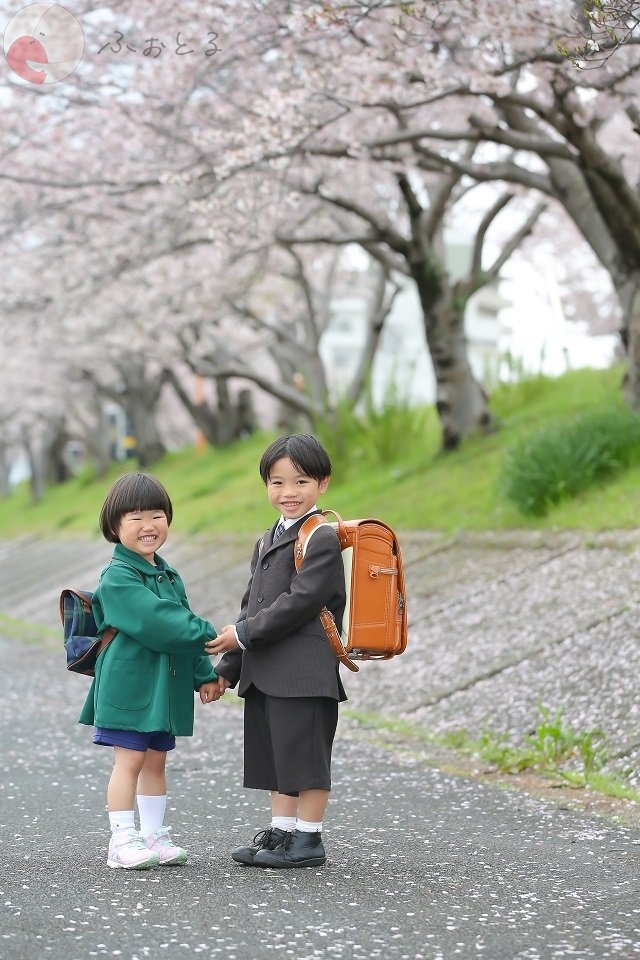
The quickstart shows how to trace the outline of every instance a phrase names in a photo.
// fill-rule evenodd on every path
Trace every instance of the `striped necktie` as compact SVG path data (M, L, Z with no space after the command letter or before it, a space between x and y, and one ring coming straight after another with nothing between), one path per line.
M284 521L280 520L277 525L274 534L273 539L273 543L284 533L285 529Z

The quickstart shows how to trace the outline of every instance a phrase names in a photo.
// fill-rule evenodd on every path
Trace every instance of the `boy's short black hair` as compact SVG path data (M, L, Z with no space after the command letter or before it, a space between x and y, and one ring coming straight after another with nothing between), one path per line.
M123 476L114 482L108 493L100 513L99 524L105 539L114 543L120 542L118 532L123 515L136 511L153 510L161 510L165 512L168 524L172 522L173 512L172 503L164 487L156 478L144 473L131 473Z
M275 441L265 450L260 461L259 470L263 482L267 485L273 465L276 461L284 457L288 458L299 471L305 475L319 481L331 475L331 462L329 456L324 448L314 436L303 434L296 434L281 437Z

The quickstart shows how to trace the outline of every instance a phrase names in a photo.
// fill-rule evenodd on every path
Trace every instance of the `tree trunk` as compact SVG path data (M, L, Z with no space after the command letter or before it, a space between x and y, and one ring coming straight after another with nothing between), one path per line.
M453 286L446 268L444 226L444 211L459 178L457 174L445 182L433 198L434 211L440 210L440 215L434 219L421 204L406 175L401 174L397 180L409 213L411 232L409 241L401 245L403 256L415 282L422 310L426 339L433 365L436 382L436 405L441 427L441 447L444 451L456 449L465 436L478 431L486 432L496 427L485 392L474 376L468 358L464 321L464 314L470 295L481 287L471 265L464 294L460 280ZM480 255L487 226L482 224L476 239Z
M155 404L150 405L144 392L133 392L129 391L123 398L123 405L130 418L136 442L135 450L140 466L146 469L154 465L166 452L166 448L160 436L155 417Z
M237 411L232 401L226 378L218 377L215 382L216 386L217 402L218 410L216 419L217 425L218 444L222 446L228 445L237 435Z
M457 448L462 438L475 432L488 432L495 428L495 422L488 405L488 398L482 386L474 377L468 358L467 342L464 330L464 318L454 308L435 310L426 326L426 334L436 379L436 408L441 422L443 451Z
M54 485L62 483L71 478L73 474L66 455L67 444L70 438L67 431L64 417L59 417L48 425L45 439L42 444L41 457L43 475L46 485Z
M312 383L308 382L308 370L298 370L299 364L292 360L290 353L271 350L271 356L279 371L279 382L288 385L293 385L296 392L307 397L313 398L319 393L315 373L311 377ZM303 430L313 430L317 415L311 411L316 403L312 402L308 413L301 410L292 403L280 397L276 419L277 427L284 434L290 434ZM327 399L326 382L323 371L321 381L324 385L324 394L321 393L321 399L317 406L318 411L326 409Z
M410 265L417 286L423 312L426 338L433 365L436 382L436 406L441 426L443 451L456 449L464 437L477 431L488 432L495 429L495 422L489 407L487 396L482 386L476 379L470 366L464 324L466 301L457 303L452 294L447 278L431 265L424 263Z
M118 370L121 381L119 390L110 390L104 386L97 385L98 389L122 406L128 418L135 441L134 451L142 468L152 467L166 452L166 448L162 440L157 422L158 406L166 380L164 371L155 372L145 367L144 363L134 358L122 360Z
M198 430L202 432L207 442L213 446L218 445L218 421L216 413L206 401L199 403L191 397L178 376L173 369L167 368L165 372L167 379L181 402L191 417Z
M556 127L576 155L574 159L559 159L550 154L542 156L549 170L550 187L547 191L561 203L603 266L608 271L619 298L623 314L621 338L628 355L628 369L625 375L623 389L625 400L632 409L640 410L640 233L636 216L637 190L624 176L618 160L604 151L597 137L598 126L585 125L580 99L556 94ZM539 142L546 136L546 120L540 120L533 100L528 112L518 96L518 104L509 104L507 100L500 100L502 118L517 132L530 135ZM528 169L523 176L514 176L513 181L528 184Z
M257 424L254 403L254 396L251 390L245 388L239 391L237 401L237 415L238 419L237 432L237 438L247 437L257 429Z
M365 344L359 361L358 368L352 380L346 395L354 408L361 399L371 372L382 334L385 322L391 310L394 301L400 289L396 284L391 285L389 281L389 271L380 268L375 270L370 293L370 301L367 307L367 331Z
M10 495L11 491L10 480L11 464L8 446L0 441L0 498L5 498Z
M251 390L240 390L235 401L231 398L226 377L214 377L217 397L217 409L212 408L206 401L198 402L191 398L173 369L167 369L166 376L181 402L192 418L196 426L203 434L209 444L213 446L223 446L242 436L246 436L255 430L255 417Z
M27 436L24 441L24 445L28 460L30 469L30 484L31 498L32 502L37 503L41 501L43 497L45 488L44 474L43 474L41 458L34 447L33 441L31 437Z
M97 477L102 478L106 476L112 461L112 440L110 436L108 420L106 416L101 398L94 394L93 401L95 421L94 426L85 428L82 433L82 440L91 459Z
M634 411L640 411L640 276L625 297L621 294L625 318L625 326L623 332L623 338L627 352L627 367L624 379L623 391L626 402Z

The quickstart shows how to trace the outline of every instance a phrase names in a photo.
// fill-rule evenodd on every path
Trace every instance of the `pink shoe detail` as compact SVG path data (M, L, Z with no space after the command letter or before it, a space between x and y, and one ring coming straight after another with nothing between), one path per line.
M134 828L116 834L110 839L108 854L107 865L112 868L135 869L147 869L159 865L160 859L156 853L148 849L143 840Z
M163 826L149 834L144 841L148 850L152 851L158 856L160 865L179 865L185 863L188 855L186 850L174 844L170 837L171 828Z

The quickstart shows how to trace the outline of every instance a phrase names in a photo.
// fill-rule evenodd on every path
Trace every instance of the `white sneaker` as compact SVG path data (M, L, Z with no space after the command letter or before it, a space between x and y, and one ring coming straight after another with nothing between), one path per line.
M112 836L109 845L107 865L112 868L135 869L147 869L159 865L160 860L157 854L149 850L140 836L134 828L126 831L121 831Z
M170 837L171 827L163 826L154 831L146 837L145 841L147 849L154 852L159 859L160 865L178 865L186 862L188 855L186 850L174 844Z

